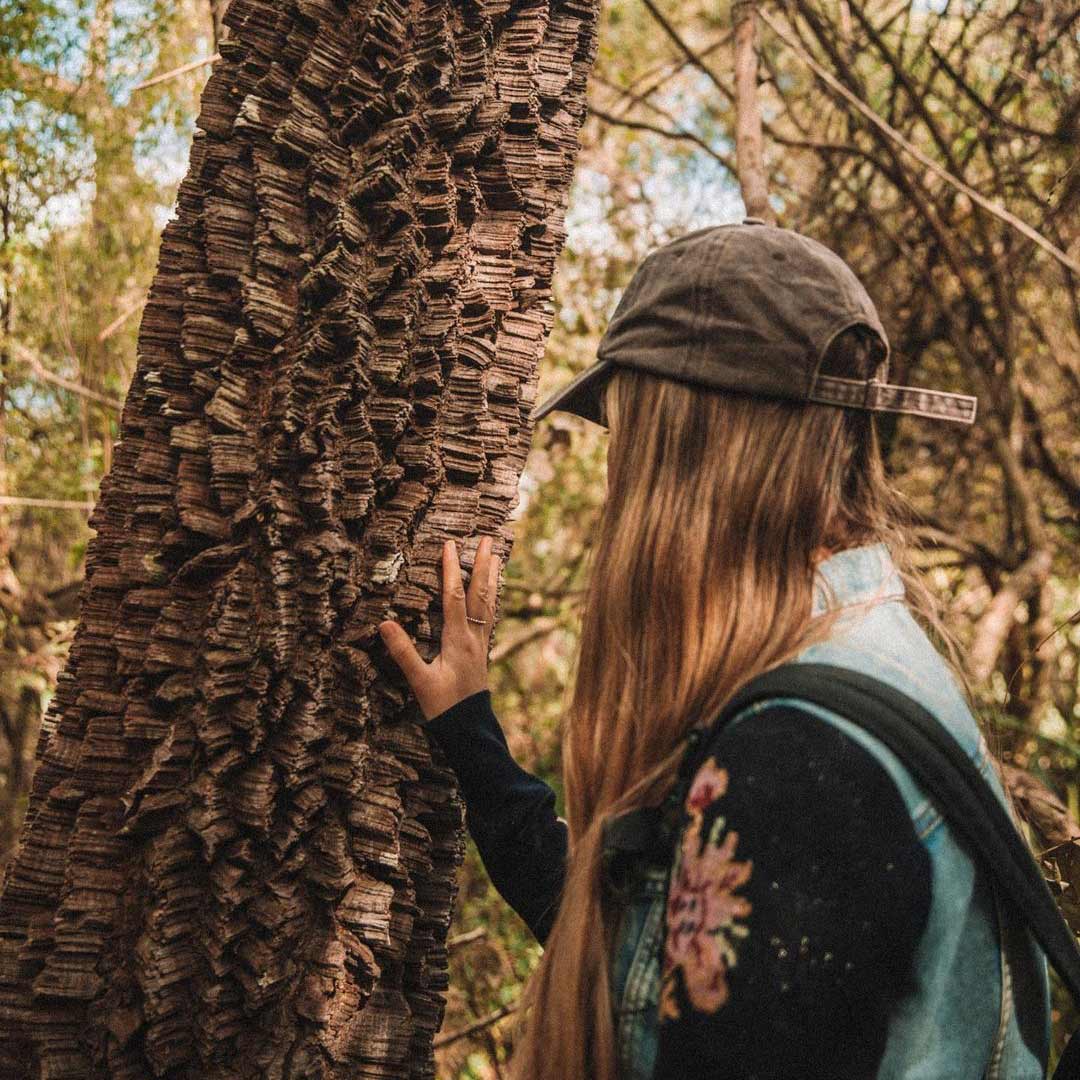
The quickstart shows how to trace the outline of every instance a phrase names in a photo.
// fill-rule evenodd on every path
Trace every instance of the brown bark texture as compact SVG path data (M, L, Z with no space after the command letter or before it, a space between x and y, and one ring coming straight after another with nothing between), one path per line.
M205 89L191 160L140 328L138 366L122 414L121 436L95 512L75 643L43 725L26 823L0 899L0 1074L11 1077L430 1077L447 976L445 941L462 851L462 815L449 770L435 758L375 627L388 614L404 623L427 656L436 652L440 621L438 553L445 538L500 532L502 553L531 434L538 364L552 319L550 293L596 42L596 0L231 1L221 59Z

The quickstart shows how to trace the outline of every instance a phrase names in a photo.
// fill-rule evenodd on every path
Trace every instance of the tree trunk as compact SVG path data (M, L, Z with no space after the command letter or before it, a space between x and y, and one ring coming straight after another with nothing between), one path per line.
M736 148L738 179L747 215L759 217L770 224L776 224L776 216L768 200L768 177L765 168L761 113L757 90L759 65L756 38L757 5L751 0L735 0L732 7L736 110Z
M446 537L464 538L504 530L529 445L538 362L551 321L550 291L595 46L597 0L366 2L231 0L221 59L206 88L190 163L141 325L137 369L123 410L120 440L95 513L76 641L43 725L29 809L0 903L0 1072L11 1077L429 1077L447 977L445 941L462 847L462 815L450 772L434 758L375 626L396 616L430 656L438 647L439 548Z
M229 0L209 0L209 4L214 51L217 52L226 33L225 15Z

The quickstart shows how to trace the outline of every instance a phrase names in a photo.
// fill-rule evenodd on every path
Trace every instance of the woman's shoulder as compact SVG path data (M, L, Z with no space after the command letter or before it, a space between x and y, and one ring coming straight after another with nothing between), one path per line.
M887 778L903 803L919 835L924 838L944 821L936 805L897 754L879 738L855 721L827 706L795 697L774 697L757 702L740 711L710 739L710 752L721 756L742 755L763 742L768 744L778 753L777 768L786 767L785 763L798 766L798 754L809 755L812 748L818 748L818 756L826 756L834 771L841 774L848 770L865 777L869 763L863 757L868 756L883 775L875 777L879 782Z
M798 699L777 698L756 704L706 741L697 760L701 761L686 789L676 867L690 863L702 872L722 870L720 879L750 881L752 864L760 867L753 890L760 890L762 874L774 881L779 871L810 893L829 876L861 892L870 881L884 882L903 872L909 880L929 880L930 860L922 842L926 836L921 803L911 800L875 751L892 752L871 736L873 749L861 738L866 733L840 715Z
M886 770L859 742L800 702L781 699L762 703L743 721L710 740L688 789L668 893L661 1003L662 1028L685 1033L662 1039L665 1060L685 1066L685 1047L739 1043L738 1052L753 1059L764 1051L743 1036L761 1026L753 1017L765 1011L772 1029L790 1031L806 1049L822 1039L822 1054L839 1039L876 1061L891 1004L914 988L913 957L929 918L932 896L930 858L915 829L907 806ZM708 1023L710 1039L687 1041L686 1029ZM837 995L850 1004L837 1012Z
M707 786L707 778L721 768L731 782L733 769L740 773L743 796L758 795L771 801L782 781L789 800L800 793L819 796L832 789L843 799L856 783L895 797L912 819L920 814L927 799L902 761L882 740L836 710L796 697L771 697L745 707L720 728L709 733L698 755L699 767L689 790L699 781Z

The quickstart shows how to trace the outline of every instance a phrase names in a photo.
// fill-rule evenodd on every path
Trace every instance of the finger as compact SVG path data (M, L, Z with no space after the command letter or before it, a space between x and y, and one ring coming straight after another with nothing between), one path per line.
M449 629L459 633L466 629L466 597L462 580L460 562L455 542L451 540L444 543L442 566L443 573L442 582L444 633Z
M467 611L475 617L485 617L490 595L490 567L493 539L489 536L483 536L479 543L469 583L467 599Z
M489 584L488 590L489 602L488 614L493 618L494 616L497 599L498 584L501 565L501 561L499 557L493 556L490 561Z
M388 620L379 624L378 629L389 653L401 669L411 687L415 690L418 681L422 681L425 676L428 666L416 650L409 636L401 626L392 620Z

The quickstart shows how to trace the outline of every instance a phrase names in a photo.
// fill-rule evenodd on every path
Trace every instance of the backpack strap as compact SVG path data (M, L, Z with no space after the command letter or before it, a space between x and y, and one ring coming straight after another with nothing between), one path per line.
M1080 1005L1080 946L1062 915L1031 852L1000 799L961 746L928 710L904 693L878 679L842 666L791 662L762 673L732 697L711 726L695 729L682 760L677 781L664 806L613 818L605 829L605 866L613 867L664 851L669 860L685 797L692 779L708 755L715 738L735 716L756 702L783 697L802 699L834 711L875 736L898 756L957 832L982 861L997 886L1022 915L1048 959L1076 1001ZM1080 1038L1072 1038L1067 1045L1054 1073L1054 1080L1080 1080Z

